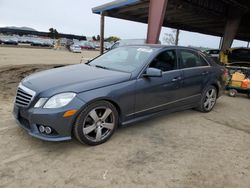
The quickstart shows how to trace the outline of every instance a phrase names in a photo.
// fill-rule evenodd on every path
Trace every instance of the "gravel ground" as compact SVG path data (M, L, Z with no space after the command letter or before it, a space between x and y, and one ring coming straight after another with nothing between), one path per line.
M76 141L55 143L42 141L31 137L23 130L17 126L11 114L15 90L20 79L32 72L52 68L57 64L77 63L82 54L72 54L66 51L61 51L30 49L0 48L0 171L0 187L105 187L185 187L204 187L219 188L223 187L236 188L250 187L250 121L249 114L250 100L244 96L233 98L223 95L211 113L202 113L192 110L185 111L163 116L128 127L118 129L109 142L99 146L91 147L80 144ZM87 55L91 52L83 52ZM37 50L34 55L33 50ZM49 62L45 61L51 59Z

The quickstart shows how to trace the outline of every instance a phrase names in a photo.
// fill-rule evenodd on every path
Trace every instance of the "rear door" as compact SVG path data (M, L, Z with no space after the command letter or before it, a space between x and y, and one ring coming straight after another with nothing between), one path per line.
M206 84L209 80L210 73L211 71L211 67L207 61L200 55L198 51L186 49L179 49L178 51L180 66L181 70L182 68L183 77L182 88L181 97L187 99L187 101L192 102L197 102L200 100L201 94Z

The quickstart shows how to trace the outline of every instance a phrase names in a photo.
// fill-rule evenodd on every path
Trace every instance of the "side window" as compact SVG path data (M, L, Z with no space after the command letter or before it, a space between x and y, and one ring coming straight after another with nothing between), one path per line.
M198 66L208 66L209 65L202 55L199 55L200 59L199 63L198 61Z
M167 51L162 52L153 60L149 66L150 67L159 69L163 71L164 72L177 69L177 65L176 50L165 50Z
M201 66L208 66L208 63L201 57L200 56L197 52L188 50L180 50L181 66L181 68L189 68Z

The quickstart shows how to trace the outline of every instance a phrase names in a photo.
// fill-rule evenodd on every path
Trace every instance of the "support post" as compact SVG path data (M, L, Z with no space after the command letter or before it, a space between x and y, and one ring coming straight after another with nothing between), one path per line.
M147 39L147 43L153 44L157 44L159 40L159 36L161 31L161 29L164 19L168 0L150 0L149 12L148 21Z
M222 46L223 37L220 37L219 48L220 50Z
M102 11L101 15L100 24L100 54L103 54L104 52L104 23L105 21L104 14Z
M232 9L234 8L230 8L228 14L228 16L224 31L223 39L221 47L221 51L224 51L231 47L231 46L236 35L238 30L242 15L242 13L243 11Z
M180 30L178 28L176 31L175 41L175 45L178 46L179 40L179 34Z

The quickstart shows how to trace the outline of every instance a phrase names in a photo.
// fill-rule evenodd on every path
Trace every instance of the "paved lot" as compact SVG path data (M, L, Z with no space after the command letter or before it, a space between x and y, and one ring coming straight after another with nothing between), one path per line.
M219 187L246 188L250 186L250 121L249 114L250 100L243 96L232 98L225 96L220 98L213 112L205 114L190 110L163 116L149 121L138 123L130 127L118 129L110 141L100 146L92 147L80 144L75 140L67 142L55 143L41 141L27 135L26 131L16 126L11 113L15 88L20 79L31 72L53 67L54 65L32 65L24 66L26 60L18 49L12 49L10 54L5 52L5 59L1 56L3 52L0 47L0 65L5 64L0 70L0 187L119 187L198 187L208 187L215 188ZM40 57L35 56L30 53L29 62L36 62L42 64L41 59L46 59L46 53L51 54L51 62L55 64L65 63L63 58L67 58L71 62L77 62L78 54L72 54L66 51L62 52L38 50L37 54L43 53L44 55ZM12 66L6 66L10 58Z

